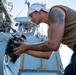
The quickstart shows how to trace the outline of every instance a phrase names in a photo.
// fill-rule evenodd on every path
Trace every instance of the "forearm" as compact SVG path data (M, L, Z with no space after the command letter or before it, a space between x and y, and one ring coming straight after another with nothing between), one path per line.
M49 41L50 40L37 44L27 45L27 50L29 50L40 51L44 52L51 51L56 51L57 49L54 43Z
M25 52L27 53L25 54L28 54L35 57L40 58L49 59L50 55L51 57L52 51L48 52L42 52L29 50Z
M42 52L32 51L34 50L29 50L25 52L27 53L25 54L28 54L35 57L40 58L44 57L43 56Z

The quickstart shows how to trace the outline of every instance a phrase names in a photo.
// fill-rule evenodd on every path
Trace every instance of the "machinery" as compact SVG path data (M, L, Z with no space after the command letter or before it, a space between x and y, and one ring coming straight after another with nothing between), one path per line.
M19 33L14 29L11 27L13 23L13 21L11 15L9 13L8 7L7 7L9 3L12 7L12 3L9 2L4 0L0 0L0 74L3 75L18 75L20 60L19 56L15 55L14 56L13 49L14 48L18 46L18 45L15 44L14 41L21 41L21 37L24 37L25 39L25 36Z
M20 62L21 56L18 56L13 53L13 48L17 47L19 46L15 44L14 41L21 41L21 37L22 37L26 39L26 37L23 32L24 32L25 29L25 34L29 34L30 36L30 33L33 34L35 29L34 30L35 26L32 26L35 24L30 23L28 19L25 21L26 23L15 22L12 18L12 16L9 12L11 11L13 7L12 3L6 0L0 0L0 74L3 75L18 75L20 67ZM26 26L23 25L24 23L25 25ZM17 29L14 29L15 27ZM30 28L31 30L32 31L29 30ZM14 25L14 28L13 27ZM20 28L22 29L19 29Z

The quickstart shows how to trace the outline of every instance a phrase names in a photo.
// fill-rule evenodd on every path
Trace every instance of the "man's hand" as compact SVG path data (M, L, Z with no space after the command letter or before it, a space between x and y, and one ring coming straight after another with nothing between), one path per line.
M17 55L22 55L20 54L25 53L26 49L26 47L27 47L25 43L25 39L22 38L22 41L18 42L15 41L14 43L19 45L19 46L13 49L14 54Z

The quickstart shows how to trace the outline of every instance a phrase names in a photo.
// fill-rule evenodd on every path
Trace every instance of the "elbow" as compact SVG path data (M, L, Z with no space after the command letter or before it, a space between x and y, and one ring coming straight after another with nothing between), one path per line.
M52 51L48 52L45 52L42 56L42 58L47 59L49 59L51 57L52 53Z
M49 47L50 51L58 51L60 44L55 43L57 42L51 42L53 43L49 43Z
M47 59L47 60L51 57L49 56L45 56L47 57L42 57L43 59Z
M50 56L45 58L48 60L50 57Z

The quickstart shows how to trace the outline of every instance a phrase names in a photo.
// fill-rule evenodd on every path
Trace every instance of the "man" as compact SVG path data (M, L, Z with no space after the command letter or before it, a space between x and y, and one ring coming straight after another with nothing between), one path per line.
M39 3L35 3L31 5L28 10L28 15L30 18L30 20L38 25L39 24L42 22L48 24L49 28L48 29L48 40L45 41L40 43L36 44L29 45L24 42L24 38L22 41L23 42L17 42L15 43L20 44L20 46L14 49L14 53L17 55L19 55L23 53L28 53L29 55L31 51L36 52L34 51L39 52L50 52L51 55L51 51L57 51L61 43L65 44L66 45L74 51L74 53L72 57L71 63L67 66L64 72L64 75L76 75L76 44L75 46L76 42L76 11L75 11L72 9L68 7L60 5L53 6L50 10L48 13L48 11L44 5ZM32 54L31 55L35 56L33 55L37 55L34 53Z

